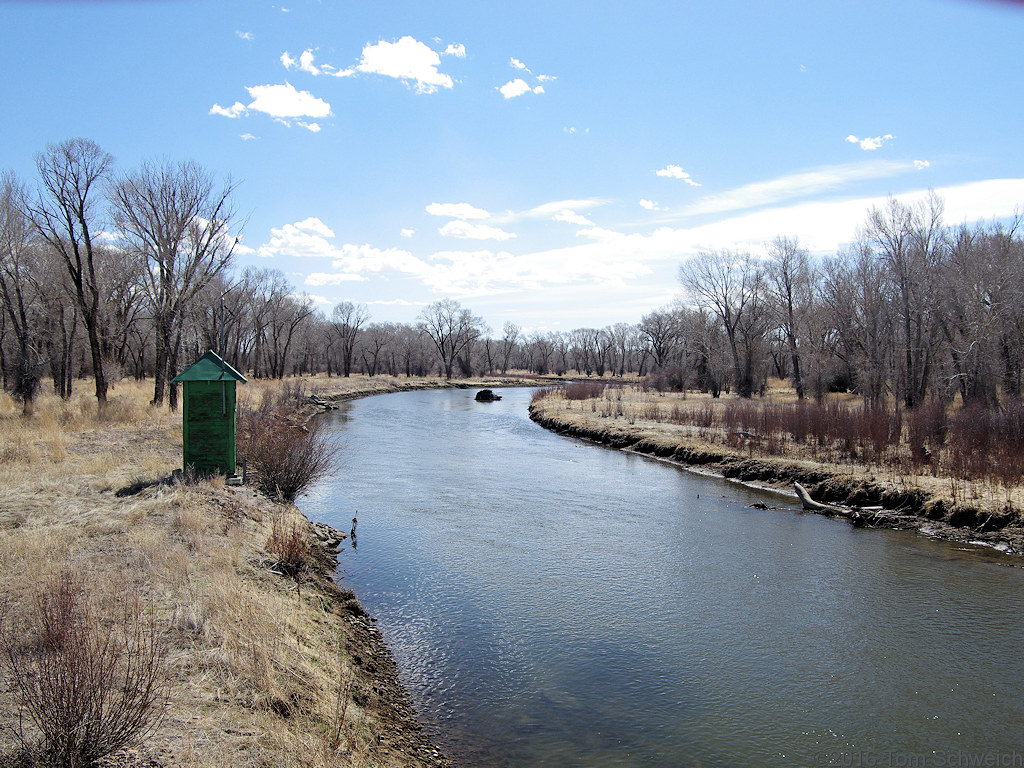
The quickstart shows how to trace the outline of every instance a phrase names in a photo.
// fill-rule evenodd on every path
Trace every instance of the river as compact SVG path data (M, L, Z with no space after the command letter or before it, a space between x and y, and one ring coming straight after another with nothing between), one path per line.
M377 620L424 725L455 765L506 768L533 766L882 766L1023 765L1024 755L1024 568L1007 556L898 531L855 529L846 522L803 513L788 498L550 433L528 420L529 389L512 389L497 403L476 403L470 390L410 392L363 399L330 416L344 456L341 471L299 503L306 515L347 531L357 514L357 547L342 550L338 576ZM778 507L767 511L750 507L757 501Z

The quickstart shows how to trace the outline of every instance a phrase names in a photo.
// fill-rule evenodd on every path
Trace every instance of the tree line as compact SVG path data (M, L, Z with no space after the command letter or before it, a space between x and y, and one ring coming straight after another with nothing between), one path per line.
M854 391L874 406L893 396L908 409L932 397L998 406L1000 395L1020 396L1024 363L1024 246L1019 230L1020 215L1008 223L945 226L941 200L932 194L916 206L893 200L869 212L854 242L830 258L815 259L792 237L778 237L760 254L725 250L702 252L680 265L681 298L643 316L639 322L560 332L526 331L509 321L496 334L482 319L450 298L425 307L414 324L374 322L366 306L344 301L325 314L277 269L235 268L237 233L244 224L232 201L237 185L229 178L220 182L195 162L149 161L132 170L118 170L112 157L89 139L73 139L49 146L36 156L37 177L31 186L8 171L0 177L0 365L4 386L31 411L33 397L44 380L66 399L79 378L90 377L102 408L111 382L126 376L153 381L153 404L177 408L179 395L169 379L206 350L217 350L230 364L259 378L309 373L472 376L513 370L598 377L636 374L656 388L754 395L764 390L771 375L791 380L798 397L822 399L828 391Z

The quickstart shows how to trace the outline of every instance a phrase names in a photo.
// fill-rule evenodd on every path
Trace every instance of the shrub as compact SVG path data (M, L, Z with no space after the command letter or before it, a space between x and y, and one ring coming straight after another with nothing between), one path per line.
M166 699L163 643L152 618L142 619L139 602L120 593L113 601L113 619L102 617L95 601L79 579L65 572L40 592L19 627L5 626L0 634L0 662L22 714L17 728L9 727L21 751L13 758L22 765L61 768L85 768L145 737L156 726Z
M307 537L297 523L293 522L290 526L286 527L280 519L274 519L272 526L272 531L266 546L267 552L275 558L275 565L285 575L295 580L297 585L301 585L301 579L309 563L310 547Z
M564 395L566 400L584 400L601 397L604 393L607 384L601 382L583 381L577 382L569 382L564 388Z
M272 498L284 501L292 501L315 482L332 474L336 469L338 448L330 443L321 419L313 418L304 425L285 415L266 397L259 408L240 407L238 417L238 453L255 485Z

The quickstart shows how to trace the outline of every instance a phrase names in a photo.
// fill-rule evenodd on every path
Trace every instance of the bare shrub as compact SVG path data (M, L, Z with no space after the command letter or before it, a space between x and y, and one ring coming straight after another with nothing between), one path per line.
M531 395L531 405L532 405L560 390L556 388L547 387L545 388L541 388L535 389Z
M295 580L297 585L301 585L301 579L309 564L310 552L310 547L308 539L305 533L295 521L287 527L281 519L273 519L271 534L266 545L267 552L275 558L275 567L289 577Z
M113 617L103 617L94 598L78 578L64 572L38 594L21 622L13 622L0 632L0 663L20 709L18 726L8 726L20 750L14 759L23 765L62 768L85 768L143 739L157 725L166 697L164 669L164 645L152 618L144 619L139 603L121 593L112 600Z
M606 389L606 384L602 382L582 381L578 382L569 382L564 388L564 395L566 400L584 400L601 397Z
M244 405L239 408L238 421L238 458L247 463L248 471L257 487L272 498L291 502L315 482L332 474L336 470L338 448L330 443L322 421L315 418L304 424L299 423L277 408L268 397L264 399L260 406L254 409Z

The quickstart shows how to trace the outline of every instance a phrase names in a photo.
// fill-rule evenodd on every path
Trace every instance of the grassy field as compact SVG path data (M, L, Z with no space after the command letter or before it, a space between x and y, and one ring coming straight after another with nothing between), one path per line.
M151 619L161 658L159 720L154 731L114 762L120 765L207 766L412 766L445 764L418 733L383 641L354 598L311 566L293 579L283 573L273 540L275 533L298 531L305 542L308 523L294 505L273 503L246 487L226 488L222 478L187 484L160 482L181 464L181 416L148 406L151 384L122 381L114 387L108 408L99 414L84 382L70 402L42 395L31 418L22 417L20 406L0 393L0 588L5 648L30 652L33 638L18 633L38 616L40 596L54 595L61 579L71 577L103 633L110 631L129 594L141 616ZM18 742L18 703L9 674L0 689L0 749L9 754ZM249 400L278 396L282 386L297 392L295 384L250 382L239 393ZM350 395L386 389L387 381L354 378L330 389ZM133 484L137 494L118 495Z

